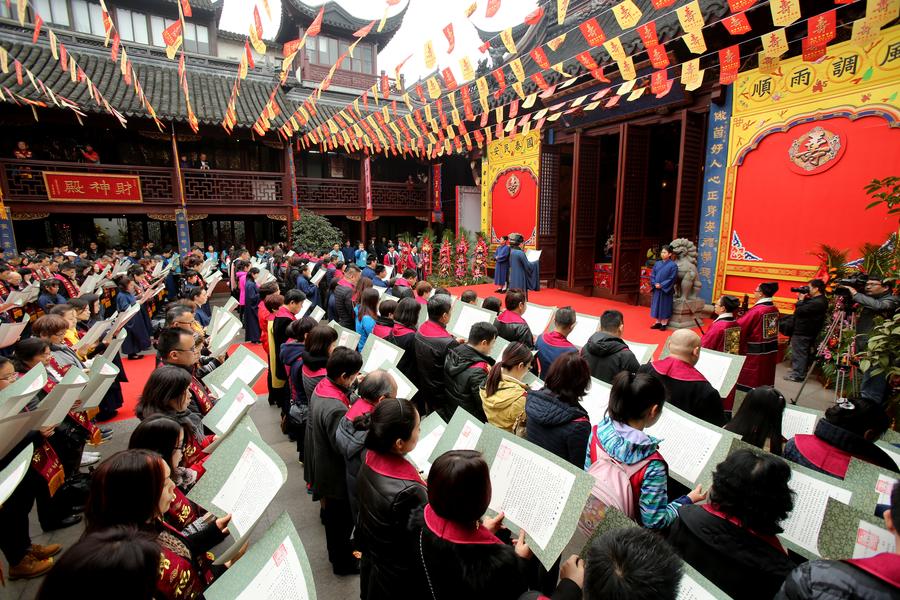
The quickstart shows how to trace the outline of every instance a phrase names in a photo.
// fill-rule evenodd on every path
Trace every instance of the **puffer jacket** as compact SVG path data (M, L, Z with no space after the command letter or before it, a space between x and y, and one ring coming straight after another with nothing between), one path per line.
M508 310L505 310L499 314L495 323L499 336L510 342L520 342L524 344L529 348L534 349L534 335L531 331L526 321L519 314Z
M852 432L837 426L824 419L818 422L813 434L798 434L786 443L783 454L784 458L813 470L843 479L849 466L851 458L856 458L893 472L900 472L891 457L875 444Z
M334 309L335 315L335 320L342 326L355 332L355 316L352 299L354 290L351 284L345 280L341 280L335 287L333 293L335 305Z
M358 506L356 494L357 486L357 477L361 464L367 430L357 430L354 424L355 419L371 412L374 407L370 402L362 398L358 398L351 406L339 423L335 435L335 441L338 449L343 456L346 467L346 474L347 486L353 519L355 524L358 511Z
M282 344L280 351L280 359L287 372L292 404L308 404L308 398L303 387L302 374L302 355L305 350L304 344L292 339Z
M593 334L583 348L581 353L588 363L592 376L607 383L611 383L614 376L623 370L632 372L636 372L640 366L635 356L622 339L601 331Z
M525 408L527 419L527 439L539 446L576 466L582 465L591 427L587 412L579 405L573 407L549 389L545 388L540 390L528 390Z
M441 324L428 319L419 329L415 335L414 349L420 385L420 390L429 410L435 410L448 422L455 409L455 405L447 407L447 396L445 391L444 370L444 364L449 350L460 344Z
M612 458L629 465L642 461L658 450L659 440L629 426L606 417L592 428L585 458L584 466L587 471L591 465L591 446L597 444ZM665 462L658 460L651 460L646 467L638 501L640 522L645 528L658 529L669 527L678 516L678 510L683 506L692 503L686 495L670 502L668 500L667 487L668 471Z
M900 586L900 554L880 554L873 557L851 561L821 560L807 562L794 569L788 576L775 599L780 600L891 600L897 599ZM879 573L893 574L892 582L876 575L872 571L877 564Z
M446 394L448 411L453 412L458 405L482 422L487 422L479 391L487 378L490 367L494 364L494 360L489 356L482 354L468 344L463 344L449 350L444 365L444 378L446 385Z
M303 364L301 368L301 379L304 394L308 401L311 397L316 386L326 375L325 368L329 357L325 356L312 355L308 352L304 350L301 355Z
M502 375L496 392L490 396L486 396L486 391L483 387L478 391L482 407L488 423L512 433L517 419L525 412L526 402L527 385L510 376Z

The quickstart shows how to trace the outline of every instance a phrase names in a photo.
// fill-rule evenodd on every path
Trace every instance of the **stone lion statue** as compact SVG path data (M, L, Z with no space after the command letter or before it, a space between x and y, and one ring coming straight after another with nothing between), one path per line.
M697 264L698 250L693 242L685 238L679 238L670 242L676 257L675 261L678 269L677 279L675 287L675 297L687 300L694 299L702 286L698 272Z

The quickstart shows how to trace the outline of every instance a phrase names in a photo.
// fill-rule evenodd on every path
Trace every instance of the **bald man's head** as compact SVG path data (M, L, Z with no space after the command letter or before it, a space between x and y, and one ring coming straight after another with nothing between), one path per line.
M383 398L390 397L396 397L397 391L397 385L392 376L386 371L379 369L367 374L360 383L357 390L359 396L373 403L377 402Z
M669 340L669 350L671 355L692 365L696 364L699 358L699 352L701 345L701 337L695 332L688 329L682 329L674 331Z

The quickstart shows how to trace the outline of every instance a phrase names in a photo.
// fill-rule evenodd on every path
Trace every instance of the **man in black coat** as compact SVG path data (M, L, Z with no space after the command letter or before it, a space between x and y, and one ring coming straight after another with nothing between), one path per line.
M615 310L607 310L601 315L600 324L601 330L593 334L583 348L581 353L588 363L592 376L611 385L613 376L622 371L636 372L641 366L634 355L622 338L624 330L624 318L622 312Z
M813 279L808 282L809 294L799 293L794 315L794 327L790 340L792 371L783 378L790 381L803 381L807 372L815 341L824 324L828 305L827 300L824 295L825 285L821 279Z
M495 361L488 355L497 337L497 329L493 324L486 322L472 324L467 342L449 350L444 365L447 401L444 410L446 416L442 413L442 417L449 419L458 405L483 423L487 421L482 404L479 391L486 381L489 370Z
M355 332L355 324L354 320L355 316L353 308L353 296L356 285L361 275L361 271L356 265L348 264L345 268L343 277L338 282L334 289L335 303L335 311L336 321L342 326Z
M355 254L356 248L352 246L349 239L345 241L344 246L340 250L343 260L346 264L355 263Z
M435 294L427 303L428 320L419 327L414 339L414 351L421 385L417 400L421 398L428 403L424 406L419 406L420 413L424 414L436 410L448 421L455 408L448 410L444 370L444 366L448 352L460 343L445 329L450 317L451 301L447 295Z
M669 347L670 355L663 359L641 366L638 372L651 373L659 377L667 389L670 403L693 416L717 426L722 426L726 422L721 396L695 367L699 357L701 340L699 334L687 329L681 329L674 332L669 339Z

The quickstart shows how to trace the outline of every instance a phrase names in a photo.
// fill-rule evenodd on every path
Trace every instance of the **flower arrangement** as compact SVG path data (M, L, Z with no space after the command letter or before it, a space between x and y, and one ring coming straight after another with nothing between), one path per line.
M422 235L422 244L421 251L423 276L427 278L432 272L433 250L433 239L434 235L431 228L426 228Z
M472 270L472 275L474 279L480 279L486 275L487 258L489 250L488 244L484 241L484 236L480 231L476 235L476 239L477 239L474 252L474 260Z
M469 242L466 230L461 229L459 237L457 239L455 249L456 254L454 275L459 280L465 279L468 273L468 262Z
M452 234L449 230L445 230L443 234L443 239L439 251L439 276L442 278L450 278L453 270L452 265Z

